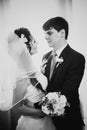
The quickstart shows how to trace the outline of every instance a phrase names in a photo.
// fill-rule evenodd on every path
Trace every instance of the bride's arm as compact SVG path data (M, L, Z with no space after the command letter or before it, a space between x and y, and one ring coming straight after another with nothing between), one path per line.
M37 107L37 104L35 104L35 106L34 106L34 103L31 102L29 101L28 104L24 105L17 108L17 112L20 113L21 115L25 115L25 116L33 116L33 117L43 117L47 115L41 111L42 110ZM43 94L42 95L40 94L40 91L38 91L38 89L37 90L38 92L39 92L38 94L40 94L39 96L35 96L35 95L38 95L36 94L37 92L35 91L35 95L34 95L34 90L33 89L35 89L36 90L35 88L33 88L33 86L30 85L29 87L29 93L30 95L29 95L29 98L31 100L33 99L35 103L36 101L40 101L40 98L43 96ZM39 85L41 84L43 90L45 90L47 86L47 80L46 77L42 74L41 73L39 74L38 72L36 77L37 77L37 79L39 81L40 84ZM30 90L32 90L30 91ZM40 97L40 96L42 96ZM31 87L31 88L30 87ZM33 93L32 93L33 92ZM31 94L30 93L31 93ZM35 96L35 97L34 96Z
M28 105L25 105L18 107L17 112L18 110L18 114L19 113L22 115L28 116L39 117L43 117L47 115L40 110L41 109L36 109L33 105L31 101Z

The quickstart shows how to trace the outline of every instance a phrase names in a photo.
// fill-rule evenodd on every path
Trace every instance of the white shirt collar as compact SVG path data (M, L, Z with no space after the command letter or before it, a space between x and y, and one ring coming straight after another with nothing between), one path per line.
M64 48L68 45L66 43L65 45L61 47L61 48L56 51L56 53L58 56L59 57Z

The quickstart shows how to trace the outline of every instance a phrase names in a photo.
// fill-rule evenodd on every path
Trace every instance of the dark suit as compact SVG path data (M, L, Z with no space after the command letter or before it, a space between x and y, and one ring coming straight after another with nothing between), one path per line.
M49 52L45 55L44 55L43 59L48 59L47 65L45 69L45 75L47 76L48 80L47 94L49 92L59 91L66 96L69 103L70 103L70 107L66 109L64 117L53 117L53 121L55 125L58 130L72 130L70 129L77 130L82 130L82 126L84 126L84 124L80 107L80 103L78 90L84 73L85 63L85 59L83 55L79 53L74 50L73 50L68 44L62 52L60 56L61 57L63 57L64 61L57 67L55 67L52 78L49 82L50 62L49 57L51 52Z

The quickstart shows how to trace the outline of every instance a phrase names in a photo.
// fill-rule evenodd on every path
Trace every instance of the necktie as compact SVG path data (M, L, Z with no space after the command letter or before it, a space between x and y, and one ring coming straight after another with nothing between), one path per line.
M54 69L56 64L56 55L53 51L52 56L52 58L50 68L50 76L49 78L50 80L53 74Z

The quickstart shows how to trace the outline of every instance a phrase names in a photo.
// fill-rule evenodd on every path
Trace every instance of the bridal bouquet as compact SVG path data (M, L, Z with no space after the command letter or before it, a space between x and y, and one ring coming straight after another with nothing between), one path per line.
M68 102L67 101L66 97L59 92L52 92L48 93L45 97L44 96L41 102L41 107L43 112L47 114L47 115L58 116L64 115L65 107L68 106L69 107L70 106Z

